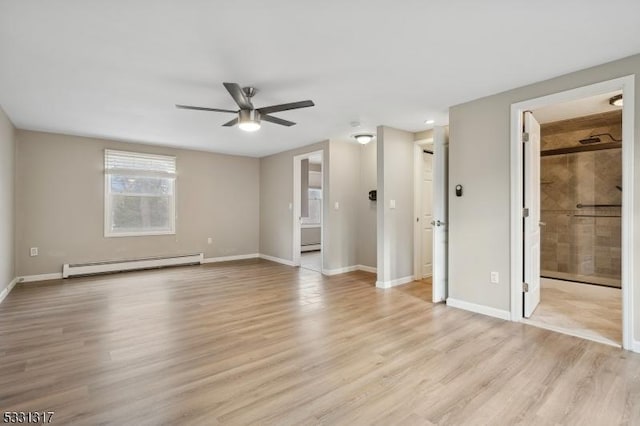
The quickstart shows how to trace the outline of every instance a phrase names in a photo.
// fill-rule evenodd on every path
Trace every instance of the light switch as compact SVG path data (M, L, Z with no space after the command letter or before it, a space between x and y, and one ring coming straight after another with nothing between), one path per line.
M30 248L30 256L33 257L37 256L39 255L39 251L37 247L34 247Z
M291 210L292 210L292 206L293 207L292 203L289 203L288 205L288 209Z
M334 204L334 208L335 210L339 210L339 202L335 202Z
M396 207L396 200L390 200L390 209L395 209Z

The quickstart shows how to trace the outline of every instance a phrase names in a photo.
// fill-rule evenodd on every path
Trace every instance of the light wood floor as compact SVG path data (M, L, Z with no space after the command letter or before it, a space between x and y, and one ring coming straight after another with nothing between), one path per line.
M257 260L18 285L0 307L0 407L4 410L55 410L54 424L175 425L202 424L298 424L387 425L396 424L593 425L640 424L640 355L526 325L504 321L429 302L420 297L419 283L388 290L375 289L373 274L355 272L326 278L315 272Z
M622 312L621 289L610 287L599 286L542 278L541 283L541 301L531 317L531 320L543 326L548 326L593 339L614 344L621 344L622 338Z

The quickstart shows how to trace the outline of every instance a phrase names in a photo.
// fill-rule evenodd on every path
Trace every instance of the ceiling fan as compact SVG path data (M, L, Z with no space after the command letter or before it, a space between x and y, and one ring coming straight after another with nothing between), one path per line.
M296 123L269 115L273 113L302 108L311 107L315 105L313 101L309 100L270 106L259 108L254 108L251 100L256 93L256 89L252 87L241 88L237 83L223 83L223 84L240 109L236 111L232 110L181 105L176 104L176 108L204 111L222 112L227 113L237 114L237 117L222 125L226 127L231 127L237 124L243 130L251 132L259 129L261 120L289 127L295 125Z

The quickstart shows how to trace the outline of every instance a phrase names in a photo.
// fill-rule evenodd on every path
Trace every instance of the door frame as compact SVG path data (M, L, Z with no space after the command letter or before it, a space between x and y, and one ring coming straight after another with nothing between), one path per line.
M422 204L423 158L422 156L424 147L434 141L433 137L419 140L414 142L414 191L413 204L414 218L422 217ZM422 246L421 242L422 236L422 225L420 221L414 221L414 232L413 236L414 254L414 280L419 280L423 279L422 272Z
M622 302L622 348L633 351L634 325L634 254L633 239L634 173L635 75L622 77L511 104L511 133L510 142L511 160L510 175L511 189L510 212L510 242L511 320L515 322L523 321L523 308L522 295L523 287L522 272L524 267L522 238L523 232L522 210L524 166L523 162L522 133L523 123L522 116L524 111L598 95L622 89L624 101L622 116L622 164L623 174L622 185L624 189L622 193L622 278L621 282Z
M324 178L326 161L324 153L324 149L293 156L293 175L292 220L293 231L292 236L292 258L293 266L300 266L301 262L301 224L300 220L301 210L301 163L303 159L307 159L313 156L321 155L321 170L320 178L322 185L321 191L322 193L322 207L320 215L321 219L321 273L324 273L324 255L326 246L325 243L325 228L324 210L326 199L326 184Z

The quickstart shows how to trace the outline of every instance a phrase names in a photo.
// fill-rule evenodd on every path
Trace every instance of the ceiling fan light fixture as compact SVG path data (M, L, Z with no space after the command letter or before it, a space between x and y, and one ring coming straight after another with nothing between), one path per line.
M357 142L363 145L364 145L370 142L374 138L373 134L369 133L360 133L353 136Z
M614 96L609 99L609 104L613 106L620 107L624 106L623 105L623 95L621 94Z
M260 115L258 111L254 110L240 110L238 117L238 125L241 130L249 132L254 132L260 129L261 125L260 120Z

